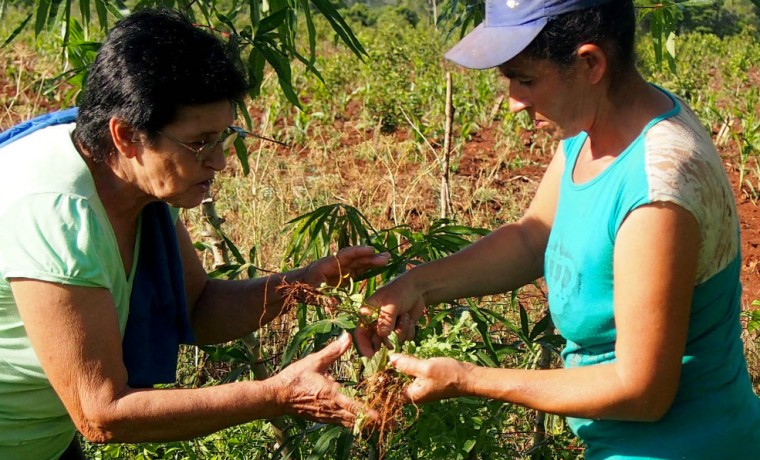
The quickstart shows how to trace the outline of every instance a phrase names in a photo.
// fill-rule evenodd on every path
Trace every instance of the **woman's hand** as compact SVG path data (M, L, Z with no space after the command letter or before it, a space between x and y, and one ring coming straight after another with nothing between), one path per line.
M433 358L422 360L411 356L400 354L392 354L389 359L392 366L402 373L415 377L414 381L406 388L404 396L412 403L421 403L440 400L465 395L467 387L467 378L473 368L471 364L461 362L451 358Z
M363 309L362 314L371 317L377 314L377 322L375 328L368 328L360 324L356 329L357 345L361 353L366 356L373 356L393 330L401 343L413 337L416 325L424 311L425 301L421 293L410 279L410 271L398 277L375 292L366 302L368 306Z
M355 279L370 269L385 266L391 257L388 253L376 253L374 248L367 246L354 246L339 250L334 256L325 257L314 262L305 268L302 277L302 282L318 287L322 282L332 286L338 286L348 277Z
M290 365L278 374L268 379L275 393L275 400L283 409L287 413L297 415L318 422L342 425L348 427L352 427L358 412L369 410L341 392L341 387L328 373L329 366L348 350L351 345L351 335L343 334L340 338L320 351L312 354Z

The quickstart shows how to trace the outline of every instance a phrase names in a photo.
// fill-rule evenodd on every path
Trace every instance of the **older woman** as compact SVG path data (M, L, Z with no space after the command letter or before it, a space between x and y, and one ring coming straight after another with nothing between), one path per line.
M493 398L568 417L569 426L586 444L586 459L760 459L760 403L749 380L740 333L739 229L735 204L720 158L697 117L682 100L662 88L647 83L635 69L634 45L635 16L632 0L486 1L486 20L446 54L453 62L476 69L495 67L509 80L510 111L527 111L537 129L548 130L561 141L529 208L521 220L504 226L457 254L414 268L379 290L370 301L382 309L377 334L363 330L359 347L368 354L392 328L403 329L407 317L420 318L422 307L458 298L511 291L544 275L549 291L549 306L555 325L568 342L562 353L565 369L550 370L496 369L477 367L442 358L423 361L397 354L390 359L399 370L416 377L406 393L411 400L420 402L465 395Z
M253 280L226 281L208 280L187 231L171 209L198 206L225 162L224 143L238 132L231 129L234 101L245 93L245 80L219 41L177 14L165 11L144 11L128 16L111 30L92 67L76 122L32 127L0 149L0 409L0 457L4 459L54 459L76 453L75 430L94 442L130 442L186 439L255 419L297 414L323 422L351 425L360 405L340 393L338 384L327 374L327 367L350 347L349 335L264 381L246 381L198 389L153 389L151 384L174 379L178 343L217 343L244 336L281 314L282 303L275 289L284 278L316 285L339 282L341 274L354 275L388 261L368 247L349 248L298 271Z

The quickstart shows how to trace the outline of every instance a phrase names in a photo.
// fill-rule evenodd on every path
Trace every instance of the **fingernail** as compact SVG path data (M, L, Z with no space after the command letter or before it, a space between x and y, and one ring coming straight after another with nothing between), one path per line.
M342 343L346 343L350 341L350 336L349 334L344 332L340 337L339 340Z
M395 353L391 353L393 354L390 354L388 359L390 364L394 366L400 357L400 355Z

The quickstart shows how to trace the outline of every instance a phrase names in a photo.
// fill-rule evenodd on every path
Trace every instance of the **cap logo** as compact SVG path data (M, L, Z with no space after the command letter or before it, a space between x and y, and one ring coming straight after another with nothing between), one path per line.
M517 7L520 3L514 0L507 0L506 5L508 7L511 9L513 9Z

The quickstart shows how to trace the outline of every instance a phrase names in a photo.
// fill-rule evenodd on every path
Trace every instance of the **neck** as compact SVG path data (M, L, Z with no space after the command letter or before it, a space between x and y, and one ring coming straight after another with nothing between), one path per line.
M637 73L633 73L621 81L616 82L615 89L607 89L612 93L607 97L599 98L603 101L598 107L589 130L590 153L594 159L609 156L615 157L624 151L641 133L644 128L653 118L666 112L672 108L672 102L668 97L656 88L650 85Z
M111 158L103 162L96 162L83 153L84 159L92 175L100 199L111 221L113 226L122 225L130 226L135 224L143 208L154 199L146 194L136 186L129 168L117 158Z

